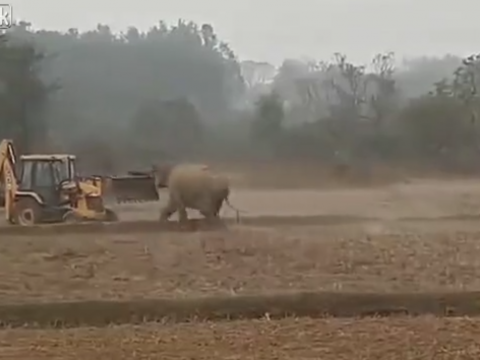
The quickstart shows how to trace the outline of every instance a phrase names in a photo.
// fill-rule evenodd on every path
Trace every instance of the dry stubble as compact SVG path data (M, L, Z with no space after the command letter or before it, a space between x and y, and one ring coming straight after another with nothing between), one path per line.
M480 270L480 233L454 233L414 235L343 236L323 233L322 228L286 228L281 231L266 229L252 229L240 227L231 231L189 234L112 235L101 237L85 235L33 239L21 237L0 239L0 294L3 302L12 301L82 299L111 299L157 297L195 297L200 295L233 294L255 294L292 291L316 291L327 290L369 292L373 291L388 292L449 290L479 290L480 282L477 275Z
M455 360L480 358L480 320L464 318L452 319L442 319L430 317L408 318L348 320L332 319L313 320L309 319L286 319L278 321L259 320L255 321L239 321L224 323L196 323L169 325L120 326L103 329L84 328L65 330L5 330L0 332L0 359L11 359L15 358L27 360L54 359L62 360L85 359L184 359L251 359L274 360L289 359L360 360L387 359L394 360L417 359Z

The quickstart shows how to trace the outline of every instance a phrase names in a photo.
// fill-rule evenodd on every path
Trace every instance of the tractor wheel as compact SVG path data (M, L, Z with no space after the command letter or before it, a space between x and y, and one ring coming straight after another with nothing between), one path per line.
M15 223L21 226L31 226L40 223L41 221L42 210L40 205L36 201L32 199L22 199L15 203L14 210L15 214L14 215L14 219Z
M105 208L105 221L108 222L117 222L119 219L117 214L112 210L107 208L106 210Z
M82 218L78 215L75 212L75 211L70 210L65 213L62 218L63 223L68 224L77 224L81 222L82 222Z

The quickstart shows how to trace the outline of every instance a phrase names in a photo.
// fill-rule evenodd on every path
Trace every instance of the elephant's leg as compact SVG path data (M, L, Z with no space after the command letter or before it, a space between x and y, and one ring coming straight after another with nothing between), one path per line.
M215 214L211 208L204 208L206 209L201 209L199 210L202 216L206 218L208 222L209 221L213 221L216 219L216 215Z
M210 198L202 208L199 212L205 217L207 222L214 226L217 226L222 224L222 223L218 215L223 200L216 199L214 198Z
M166 206L165 207L161 209L160 216L160 221L164 222L168 220L177 210L177 206L172 196L170 194L169 199L169 200Z
M184 223L188 222L188 215L185 206L179 206L178 213L179 211L179 221L180 223Z
M208 194L209 195L205 195L200 199L202 200L197 203L197 208L201 215L207 219L207 220L211 220L215 217L214 206L213 200L212 200L210 195Z
M219 214L221 209L223 205L224 199L222 198L218 198L220 199L216 199L214 203L214 213L216 217L219 217Z
M188 215L186 209L185 203L181 195L182 194L174 194L174 197L179 216L179 223L187 223L188 221Z
M219 214L225 200L228 198L229 194L229 189L225 189L221 191L220 191L215 194L213 202L214 212L217 217L219 217Z

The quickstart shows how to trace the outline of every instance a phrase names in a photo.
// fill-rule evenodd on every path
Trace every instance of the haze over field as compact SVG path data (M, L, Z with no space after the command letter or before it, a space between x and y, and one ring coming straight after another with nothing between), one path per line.
M115 169L120 161L135 165L166 160L236 161L240 160L311 161L363 171L373 163L399 167L441 168L450 171L478 171L480 128L476 120L480 115L480 57L461 62L478 51L475 37L480 26L474 17L480 5L472 0L432 2L362 0L284 1L161 1L140 0L130 3L84 1L69 3L53 0L30 2L14 0L12 4L17 25L7 32L0 56L5 73L0 75L10 91L2 95L6 105L0 109L1 137L12 137L29 148L58 149L74 152L98 162L94 167ZM39 57L26 48L17 49L18 42L31 44ZM101 152L105 160L91 154Z
M74 27L84 30L95 28L98 23L109 24L115 32L131 26L146 30L161 19L171 23L180 18L213 25L219 36L230 44L241 58L272 62L278 65L286 58L307 56L314 58L329 58L333 52L340 51L346 53L354 62L367 62L378 51L394 51L400 56L443 55L450 52L464 57L476 51L477 41L476 34L480 33L480 24L476 16L480 11L480 3L475 0L421 0L285 0L281 1L267 0L232 0L228 1L216 0L195 1L191 0L142 0L122 2L111 0L96 1L92 0L74 1L50 0L39 1L11 0L17 18L26 19L39 28L65 30Z

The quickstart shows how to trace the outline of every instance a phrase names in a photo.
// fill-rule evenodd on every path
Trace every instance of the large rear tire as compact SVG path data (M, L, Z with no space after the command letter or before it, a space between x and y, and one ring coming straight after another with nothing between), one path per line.
M15 203L14 210L14 222L21 226L32 226L41 223L42 210L40 205L33 199L27 198L25 199L21 199Z

